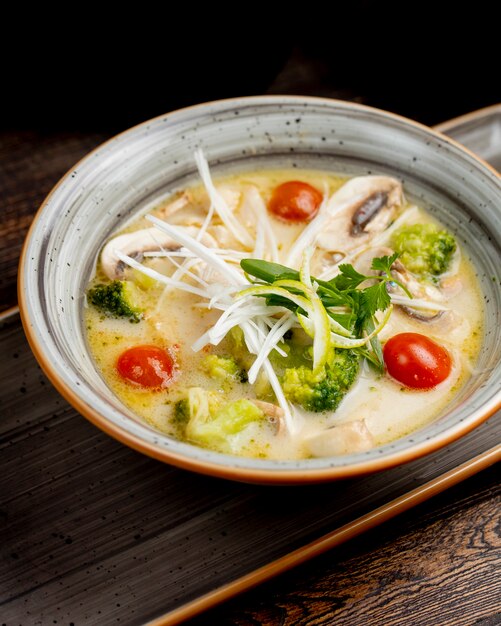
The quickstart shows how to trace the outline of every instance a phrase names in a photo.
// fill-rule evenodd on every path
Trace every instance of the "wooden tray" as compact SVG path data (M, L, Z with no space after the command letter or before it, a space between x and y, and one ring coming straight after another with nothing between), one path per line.
M0 568L0 621L9 624L83 623L98 624L175 624L227 598L351 538L438 493L501 459L501 446L491 447L501 439L501 413L452 445L415 462L365 478L317 486L299 487L267 487L238 484L193 474L167 466L132 451L97 430L63 400L39 370L24 337L16 310L0 318L1 361L0 366L0 435L2 474L0 497L4 560ZM482 113L481 131L501 122L500 107ZM461 118L469 129L478 117ZM453 135L455 126L449 125L448 132Z

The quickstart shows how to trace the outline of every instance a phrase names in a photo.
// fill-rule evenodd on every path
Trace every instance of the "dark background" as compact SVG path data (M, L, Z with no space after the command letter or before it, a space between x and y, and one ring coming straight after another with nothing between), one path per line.
M116 10L103 13L104 6L71 5L52 14L46 5L31 10L21 6L14 17L4 16L1 47L3 91L1 125L5 129L70 130L114 132L178 107L219 98L266 93L288 93L338 97L384 108L430 124L500 101L498 23L492 11L496 3L471 2L467 11L450 2L402 2L367 0L348 1L341 3L308 3L293 9L283 3L275 15L271 5L234 4L227 10L212 4L207 8L164 4L161 10L144 5L116 5Z

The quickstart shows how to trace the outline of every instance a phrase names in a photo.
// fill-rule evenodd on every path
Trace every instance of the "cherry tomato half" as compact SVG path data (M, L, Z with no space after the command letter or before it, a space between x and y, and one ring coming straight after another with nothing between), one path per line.
M276 187L268 204L268 209L274 216L287 221L296 222L310 221L317 213L322 201L322 194L314 187L305 182L297 181L288 181Z
M451 372L452 364L451 358L447 350L424 335L408 332L395 335L386 342L383 350L384 360L389 374L399 382L409 387L417 389L428 389L434 387L445 380Z
M117 369L120 375L126 380L142 387L155 388L164 388L168 386L172 380L175 369L175 359L165 350L153 345L140 345L128 349L119 356L117 363Z

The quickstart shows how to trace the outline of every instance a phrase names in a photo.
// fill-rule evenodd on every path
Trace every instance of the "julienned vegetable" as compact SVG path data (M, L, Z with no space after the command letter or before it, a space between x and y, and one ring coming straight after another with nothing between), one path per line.
M313 339L313 371L325 365L330 357L332 347L343 349L361 349L360 355L365 357L382 372L384 367L380 343L377 336L388 320L391 312L391 300L387 288L388 283L397 284L410 296L408 289L391 275L391 268L399 254L372 259L371 269L379 275L365 275L358 272L351 264L340 264L340 274L329 281L318 280L309 274L308 252L306 253L301 271L257 259L243 259L240 264L243 270L263 283L240 292L236 297L255 296L264 296L268 305L277 305L293 310L305 332ZM387 311L380 322L375 316L378 311ZM368 281L373 283L363 289L359 286Z
M129 322L137 323L143 318L143 312L137 304L139 297L135 285L130 281L115 280L107 284L99 284L89 289L87 293L88 302L106 314L115 317L122 317L129 318Z
M459 255L451 262L455 242L439 226L407 226L431 221L423 210L406 202L400 181L386 176L360 176L345 182L329 174L300 171L247 173L214 183L202 152L197 150L196 161L204 185L183 190L160 205L134 230L114 238L105 245L106 256L100 268L111 282L88 294L91 306L86 309L89 342L104 376L123 401L153 426L185 441L225 453L287 459L357 452L392 440L438 415L471 369L481 341L482 308L467 260ZM142 287L126 305L145 321L133 327L126 322L130 317L112 317L128 309L110 307L104 293L124 295L131 280ZM299 196L304 192L308 201L302 214L297 212ZM420 341L401 340L405 333L415 333ZM437 275L447 266L448 276L434 281Z
M395 250L400 254L402 262L408 270L422 276L438 276L444 273L449 269L452 257L457 248L455 238L445 230L441 230L433 223L403 226L394 233L392 240Z

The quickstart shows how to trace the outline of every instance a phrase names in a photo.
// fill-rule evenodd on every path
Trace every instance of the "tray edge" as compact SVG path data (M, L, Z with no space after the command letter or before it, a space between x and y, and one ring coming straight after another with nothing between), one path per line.
M327 534L231 582L146 623L145 626L172 626L180 623L218 605L275 577L358 536L399 515L452 487L501 460L501 443L440 476Z

